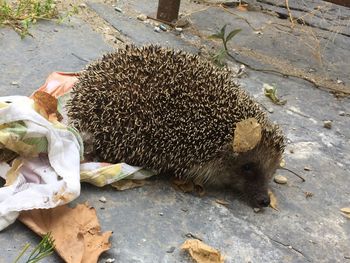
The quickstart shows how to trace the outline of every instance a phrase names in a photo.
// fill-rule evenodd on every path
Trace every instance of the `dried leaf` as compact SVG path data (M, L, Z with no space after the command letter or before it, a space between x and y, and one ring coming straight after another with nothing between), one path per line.
M349 214L350 216L350 207L346 207L341 209L340 210L340 211L346 214Z
M190 239L185 241L181 248L189 252L189 253L196 263L224 263L224 258L219 251L207 245L199 240L195 239Z
M248 4L239 4L236 8L237 10L245 12L246 11L248 11Z
M19 174L19 171L23 164L23 161L19 158L14 160L10 169L7 173L6 176L6 181L5 186L8 186L13 184L16 180Z
M268 190L268 194L270 198L270 204L269 206L273 209L277 211L279 211L277 207L277 199L271 190Z
M36 111L47 119L51 121L53 121L58 120L58 121L62 120L62 116L61 115L57 110L57 99L53 96L43 91L38 90L34 93L32 97L34 101L34 107Z
M238 153L239 152L246 152L256 147L256 145L260 142L262 134L261 133L261 126L257 121L255 118L248 118L248 119L241 121L236 124L236 128L234 132L233 147L234 151Z
M191 181L187 181L179 179L175 178L177 179L172 180L172 185L173 183L174 188L183 192L186 193L194 192L194 183Z
M121 191L134 188L141 187L144 185L145 185L146 181L144 180L140 180L126 179L122 179L124 180L116 181L110 185L119 191Z
M274 104L281 105L285 105L287 101L285 100L281 100L277 95L277 88L265 83L263 85L265 96L266 96L271 99Z
M286 164L285 159L282 159L280 162L280 167L283 167L281 168L285 167Z
M54 240L55 240L55 249L60 256L67 262L74 263L93 263L97 262L100 254L109 249L111 245L108 240L112 233L111 231L101 233L95 209L85 204L79 204L74 208L70 208L67 206L62 206L51 209L37 209L29 211L23 211L20 215L19 220L40 236L44 236L47 232L51 232Z
M226 205L224 206L231 204L227 201L222 199L216 199L215 202L222 205Z
M201 197L205 195L205 191L203 186L199 184L197 184L192 181L187 181L176 178L172 180L172 184L174 188L185 193L196 193Z

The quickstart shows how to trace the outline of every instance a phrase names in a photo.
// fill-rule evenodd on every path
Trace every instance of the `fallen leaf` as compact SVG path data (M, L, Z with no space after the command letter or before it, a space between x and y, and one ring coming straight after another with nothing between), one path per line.
M280 167L283 167L281 168L285 167L286 164L285 159L282 159L280 162Z
M5 186L8 186L13 184L16 180L19 174L19 171L23 164L23 163L22 159L18 158L12 162L12 165L9 171L7 172L6 177L6 181Z
M144 185L145 185L146 181L144 180L125 179L118 181L116 181L110 185L119 191L121 191L134 188L140 187Z
M196 263L224 263L224 258L219 251L207 245L199 240L195 239L190 239L185 241L181 248L189 252L189 253Z
M96 263L101 253L109 249L111 245L108 241L112 233L111 231L101 233L95 209L85 204L78 204L74 209L67 206L61 206L51 209L38 209L20 212L19 220L40 236L43 236L50 231L55 242L55 249L60 256L67 262L72 263Z
M349 214L350 216L350 208L349 207L345 207L345 208L340 209L340 211L346 214Z
M217 203L225 206L231 204L225 200L221 199L216 199L215 202Z
M248 4L239 4L236 8L237 10L241 11L245 12L243 11L248 11Z
M270 198L270 204L269 206L273 209L277 211L279 211L277 207L277 199L271 190L268 190L268 194Z
M248 119L241 121L236 124L236 128L234 132L233 147L234 151L238 153L241 152L246 152L256 147L256 146L260 141L262 136L261 131L261 126L257 121L255 118L248 118Z
M288 100L281 100L277 95L277 88L265 83L263 84L264 92L265 96L271 99L274 104L281 105L285 105L287 101Z
M192 181L188 181L176 178L172 180L172 184L174 188L185 193L196 193L201 197L205 195L205 191L203 186L199 184L196 184Z
M34 101L34 107L36 111L47 119L51 121L53 121L58 120L58 121L62 120L62 116L61 115L57 110L57 99L53 96L47 93L48 92L40 91L41 90L37 91L33 94L32 98Z

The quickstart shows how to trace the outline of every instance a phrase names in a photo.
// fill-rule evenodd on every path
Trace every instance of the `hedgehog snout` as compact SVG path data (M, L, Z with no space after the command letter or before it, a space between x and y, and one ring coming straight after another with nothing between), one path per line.
M267 195L261 195L263 196L259 196L256 200L256 204L257 203L259 207L265 207L269 206L270 202L270 197Z

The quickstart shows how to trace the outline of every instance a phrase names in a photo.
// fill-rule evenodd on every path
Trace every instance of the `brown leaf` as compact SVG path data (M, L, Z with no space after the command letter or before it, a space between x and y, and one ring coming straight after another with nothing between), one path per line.
M47 119L51 121L58 120L59 122L62 118L61 114L57 111L57 99L53 96L43 91L38 90L34 93L32 97L34 101L35 108L38 112L40 114L43 116Z
M257 121L255 118L248 118L248 119L241 121L236 124L236 128L234 132L233 147L234 151L238 153L239 152L246 152L254 148L260 141L262 136L261 133L261 126Z
M175 178L177 179L172 180L173 187L185 193L189 193L194 192L194 183L191 181L187 181L179 179Z
M108 240L112 233L111 231L101 233L95 209L85 204L78 204L74 209L67 206L61 206L51 209L38 209L21 212L19 220L40 236L42 236L51 231L54 241L55 239L55 249L60 256L67 262L72 263L96 263L101 253L109 249L111 245Z
M8 186L13 184L16 180L19 174L19 171L23 164L22 160L18 158L14 160L11 167L8 171L6 175L6 181L5 186Z
M268 190L268 194L270 198L270 204L269 206L273 209L277 211L279 211L277 207L277 199L271 190Z
M194 260L195 262L200 263L224 263L224 258L219 251L207 245L199 240L195 239L187 239L181 247L181 249L188 251L191 256Z
M110 185L119 191L121 191L134 188L140 187L144 185L145 185L146 181L144 180L125 179L118 181L116 181Z
M203 186L199 184L197 184L192 181L187 181L180 179L176 178L172 180L172 184L174 188L185 193L196 193L201 197L205 195L205 190Z

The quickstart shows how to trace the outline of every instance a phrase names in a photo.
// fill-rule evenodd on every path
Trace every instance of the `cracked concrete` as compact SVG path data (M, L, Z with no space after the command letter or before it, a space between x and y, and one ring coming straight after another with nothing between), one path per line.
M176 191L165 178L152 178L146 186L118 193L110 187L100 188L82 184L82 194L74 203L87 201L96 208L102 229L113 231L112 248L102 256L100 262L108 258L115 258L117 262L190 262L188 256L179 250L188 232L198 236L206 243L222 251L227 257L226 262L348 262L350 255L350 221L341 215L339 209L350 206L350 183L349 179L350 159L350 115L339 116L339 112L350 113L350 101L347 97L339 99L327 91L319 89L309 82L302 79L247 69L247 74L238 80L263 106L274 111L269 116L281 125L288 139L285 157L288 168L304 176L306 183L286 171L277 171L288 178L288 185L279 185L272 182L271 187L279 202L279 211L266 209L261 213L256 213L238 196L227 191L211 191L202 198ZM336 83L336 79L343 80L343 90L349 89L350 49L350 40L345 34L335 34L319 29L317 23L312 27L297 25L292 31L288 20L260 11L239 12L233 8L226 10L215 5L197 4L182 0L181 12L191 19L192 25L179 35L175 32L153 32L153 25L136 20L137 13L154 15L158 2L154 0L127 0L116 3L124 12L117 13L111 5L88 1L88 8L109 25L119 31L125 41L138 44L155 43L196 52L204 48L211 51L220 45L205 38L228 23L228 29L243 28L242 32L235 37L229 47L234 56L255 68L272 68L280 71L279 64L270 63L275 59L286 61L291 67L326 78L331 83ZM42 84L50 71L79 71L89 61L123 43L112 44L81 19L76 17L69 25L59 25L49 22L40 23L32 29L33 38L22 40L9 28L0 28L0 90L2 95L28 95ZM0 234L0 243L3 251L0 262L11 262L26 242L36 244L40 239L19 223L15 223ZM332 25L349 23L350 9L328 4L322 16L332 18L335 13L342 17L331 21ZM275 84L279 95L288 100L285 106L274 105L264 96L263 83ZM314 0L312 4L300 7L297 1L289 1L291 7L303 10L326 3ZM271 58L270 62L249 56L249 49ZM265 1L246 1L258 10L261 4L266 10L270 5ZM323 120L333 120L332 130L323 128ZM214 199L225 199L231 203L228 207L217 204ZM53 255L44 262L60 262L58 255ZM313 55L317 47L321 55L322 63ZM104 195L108 201L104 204L97 200ZM173 253L166 253L171 247L176 247ZM312 197L306 198L305 192L313 193ZM277 12L286 12L279 6ZM311 171L305 171L303 167L309 167ZM20 85L11 85L14 80ZM262 35L255 32L258 27ZM343 33L347 34L348 26Z

